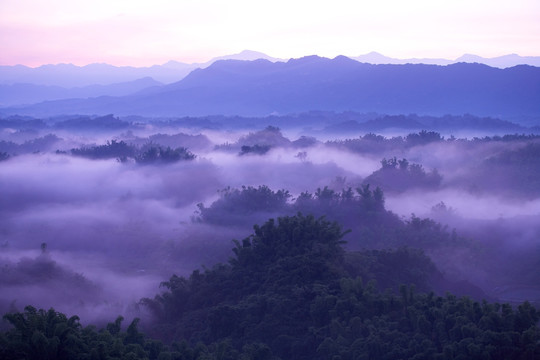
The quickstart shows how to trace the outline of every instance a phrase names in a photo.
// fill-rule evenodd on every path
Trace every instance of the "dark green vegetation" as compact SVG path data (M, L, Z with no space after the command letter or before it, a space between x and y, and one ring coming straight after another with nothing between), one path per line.
M257 144L252 146L246 145L242 146L241 149L240 155L245 155L251 153L261 155L266 153L270 150L270 146L266 145L259 145Z
M105 131L137 128L141 123L150 123L156 127L220 129L224 130L241 129L257 129L269 124L285 129L293 127L300 128L307 125L323 129L325 133L342 133L349 134L353 132L382 132L389 129L399 129L406 132L414 132L422 130L445 132L470 131L476 130L491 133L500 133L507 134L529 132L533 130L538 131L538 126L530 128L525 125L527 118L516 118L525 121L522 125L495 117L488 117L476 116L471 114L434 116L413 114L388 115L384 113L347 111L308 111L276 115L268 115L263 117L211 115L204 116L164 117L123 116L119 118L112 115L98 116L74 115L48 116L40 118L16 115L4 115L0 120L0 127L16 129L67 129L77 132L92 130Z
M141 301L155 314L156 322L148 331L163 342L148 338L138 330L138 319L133 320L124 333L121 329L121 317L101 330L80 325L77 317L68 317L53 310L45 311L27 307L24 313L7 314L4 318L14 326L0 336L0 356L6 359L298 359L534 359L540 357L540 333L537 325L540 315L528 302L514 308L505 304L472 301L470 298L417 292L414 285L400 285L397 291L378 291L375 281L380 280L393 288L398 282L422 283L435 269L433 263L420 251L409 249L367 251L346 253L343 247L344 232L339 224L324 219L298 214L268 221L260 226L255 226L253 235L236 242L230 262L202 271L196 270L188 277L173 276L163 284L165 291L154 298Z
M219 128L230 120L232 128L262 129L261 122L274 120L307 126L303 120L311 118L319 129L331 122L370 119L370 115L314 113L261 119L216 117L175 119L144 124L111 118L79 118L70 129L69 119L5 121L0 146L2 196L0 306L3 312L14 309L4 322L0 358L159 358L163 359L366 358L538 358L537 305L540 284L537 209L540 155L538 135L513 135L458 139L428 129L404 136L386 137L374 134L350 135L349 140L321 141L317 129L291 141L274 125L248 134L198 134L201 128ZM84 323L105 324L119 314L129 319L123 328L118 320L103 329L84 327L55 311L21 310L25 304L79 315ZM389 125L427 123L427 116L388 116L381 120ZM493 120L464 116L432 119L434 123L454 120L459 124ZM154 289L131 296L121 294L155 285L173 274L156 297ZM253 235L236 243L231 255L229 239L245 237L251 224L260 224ZM148 296L133 313L108 303L129 304ZM128 166L114 160L142 164L177 163L173 166ZM50 250L35 256L38 245L47 242ZM75 134L81 122L94 132ZM176 125L185 125L198 135L188 135ZM193 204L202 201L190 224ZM90 270L99 263L105 267L94 273ZM387 204L401 215L387 211ZM109 130L102 122L113 121ZM142 321L129 324L138 315Z
M54 128L58 129L62 129L80 132L99 129L102 131L105 130L116 130L128 128L130 124L115 117L110 114L104 116L98 117L91 120L87 117L84 116L75 118L68 119L58 122L54 124Z
M270 213L286 213L289 206L288 200L291 196L287 190L282 190L274 191L266 186L253 187L249 186L241 189L225 188L219 192L220 198L209 207L205 207L201 202L198 206L197 216L195 220L212 224L225 225L238 225L245 224L246 217L253 217L257 219L265 218Z
M94 159L124 158L131 157L135 157L135 149L123 141L112 140L103 145L87 147L75 148L71 149L71 153L76 156L84 157Z
M442 177L435 168L427 173L420 164L411 163L406 159L399 160L395 157L390 159L383 159L381 162L382 167L364 179L364 183L378 186L385 189L388 192L402 192L413 188L436 189L441 186Z
M42 152L47 150L56 143L62 140L57 136L52 134L48 134L43 136L24 141L21 145L11 141L0 140L0 150L11 156L27 153L37 153Z
M485 144L502 144L506 145L513 144L520 146L527 143L540 141L540 135L532 135L518 134L499 136L474 137L471 139L458 139L453 136L446 138L437 132L423 130L417 133L411 133L405 136L386 137L378 134L370 133L354 138L330 141L326 144L341 148L347 149L354 152L380 154L389 151L398 153L402 153L407 149L417 146L434 145L434 144L445 145L461 145L465 149L472 150Z
M329 141L324 145L365 155L377 155L383 158L381 169L365 179L365 182L378 185L386 192L400 192L415 188L425 190L431 190L449 188L461 188L475 195L492 194L503 197L535 198L539 195L540 159L540 136L519 134L466 139L458 139L452 136L447 139L436 132L423 130L417 133L411 133L404 137L398 136L389 138L371 133L352 139ZM426 172L420 164L412 163L410 155L400 160L395 154L414 154L419 150L426 154L431 154L444 160L437 163L437 168ZM452 176L446 182L438 170Z
M274 214L285 214L292 215L299 212L319 217L324 216L333 221L337 221L353 231L348 240L348 247L354 249L396 247L407 245L427 249L437 249L457 246L467 240L458 237L439 224L429 219L421 219L413 215L410 220L404 221L391 212L385 209L385 200L383 192L379 187L372 189L367 183L356 189L348 188L341 191L335 191L327 186L317 189L314 193L304 192L294 199L287 190L273 190L265 186L253 187L249 186L238 189L226 188L220 192L220 198L207 207L198 203L198 211L194 220L211 224L232 226L244 224L248 219L252 222L260 222Z
M211 358L211 351L216 349L209 350L202 344L195 349L186 351L186 343L176 343L170 347L165 347L161 341L153 340L148 338L138 330L139 319L134 319L125 331L121 330L122 317L118 317L113 323L109 323L105 329L99 330L92 326L82 327L77 316L67 318L64 314L57 312L53 309L46 311L27 306L24 312L7 314L3 317L14 327L0 335L0 358L8 360L15 359L63 359L67 360L84 359L182 359L190 352L200 358Z
M423 291L433 290L441 295L448 291L460 295L467 295L477 300L495 299L494 288L505 289L509 283L525 288L536 288L540 277L538 272L532 270L540 261L540 254L533 238L530 245L522 242L520 247L512 244L510 239L519 239L520 232L530 226L526 219L514 228L508 227L502 222L498 225L480 222L462 223L463 227L470 228L465 235L434 220L413 215L408 218L401 218L385 208L385 197L380 188L371 189L367 184L355 189L349 188L339 191L327 187L319 188L314 193L304 192L295 198L285 189L275 191L265 186L236 189L227 188L220 193L220 198L208 206L200 204L194 220L208 224L232 227L240 226L246 222L259 223L277 214L293 215L299 212L316 216L324 216L329 220L338 222L352 231L346 235L346 250L353 251L368 249L397 249L405 246L422 250L434 260L440 270L445 274L444 278L431 271L424 271L431 274L423 283L417 278L413 281L408 280L404 283L414 283ZM433 207L433 215L442 218L455 218L457 223L461 220L443 202ZM400 285L387 283L393 275L380 282L382 291L388 287L396 289ZM401 273L411 268L411 262L398 268ZM397 256L392 261L397 265L400 261ZM489 279L482 278L480 274L489 274ZM390 264L382 267L391 269ZM390 169L397 172L406 170ZM428 175L421 171L423 177ZM532 302L537 298L529 298Z
M94 159L106 159L115 158L122 162L128 161L130 158L141 164L166 163L171 163L183 160L193 160L196 156L183 147L173 149L169 147L164 148L159 145L150 143L143 146L141 148L130 145L123 141L112 140L103 145L70 149L73 155Z

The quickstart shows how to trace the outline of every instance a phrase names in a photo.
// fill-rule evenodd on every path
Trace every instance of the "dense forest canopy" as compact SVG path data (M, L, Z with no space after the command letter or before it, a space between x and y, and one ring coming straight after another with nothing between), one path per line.
M314 112L261 118L211 116L203 118L158 119L103 117L14 118L0 119L0 269L0 311L6 315L0 338L0 358L246 359L481 358L538 358L538 310L540 295L538 268L540 257L538 238L540 139L534 129L470 115L441 117ZM452 134L452 129L467 125L483 132ZM380 133L375 126L391 126Z
M116 358L129 359L279 359L332 359L393 359L397 358L432 359L462 358L521 359L535 358L540 355L539 312L527 302L514 309L507 304L476 302L466 297L458 298L453 295L438 296L433 293L418 293L413 285L400 284L398 292L376 290L375 280L397 278L416 282L433 275L435 265L421 253L403 248L392 251L366 251L347 255L342 246L344 233L338 223L299 214L270 220L261 226L255 226L253 235L235 243L230 261L202 271L196 270L187 278L174 275L162 284L166 290L152 299L143 299L142 304L153 312L157 320L149 331L166 342L147 337L138 330L139 319L134 319L124 332L121 328L123 318L119 317L101 330L81 326L77 316L69 317L52 309L47 311L26 307L24 313L10 313L3 317L14 327L0 335L0 353L3 358L55 359ZM372 279L366 285L360 275ZM415 263L415 272L407 267Z

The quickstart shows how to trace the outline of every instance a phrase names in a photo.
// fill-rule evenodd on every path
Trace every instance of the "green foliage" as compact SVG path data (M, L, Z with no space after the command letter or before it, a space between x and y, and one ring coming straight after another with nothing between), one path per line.
M389 153L402 153L406 150L416 146L423 146L433 144L439 144L443 145L448 144L459 143L468 149L472 149L482 147L487 143L504 143L505 146L512 143L518 144L532 142L537 142L540 136L535 134L509 134L502 136L488 136L481 138L475 137L471 139L457 139L453 136L446 139L437 132L424 130L417 133L411 133L404 137L398 136L389 138L372 133L352 139L328 141L327 145L346 149L353 152L374 154ZM463 119L466 124L471 119ZM457 129L462 128L460 125ZM448 119L443 120L448 122Z
M385 209L385 199L383 191L378 187L373 190L368 183L354 190L350 187L337 192L327 186L317 189L314 193L304 192L290 202L291 196L287 190L274 191L266 186L252 187L244 187L240 189L226 188L220 192L220 198L207 207L202 204L198 204L199 209L194 218L195 221L226 226L244 225L247 221L260 222L278 214L289 215L297 213L312 214L316 217L323 217L341 223L346 228L351 230L351 234L347 236L348 250L358 250L368 248L390 248L401 247L406 245L427 250L440 249L448 250L467 247L468 242L433 220L417 218L414 213L409 221L405 221Z
M262 155L266 153L272 148L268 145L260 145L256 144L252 146L247 145L243 145L239 154L240 155L253 154Z
M405 247L394 249L368 250L345 253L345 266L349 276L372 280L376 280L378 288L382 290L387 289L391 289L395 291L403 284L414 284L419 290L426 291L432 290L433 286L432 280L438 280L442 275L428 256L422 250Z
M135 153L135 148L122 141L112 140L107 142L105 145L101 145L89 147L75 148L71 150L72 155L94 159L108 159L133 157Z
M402 192L414 188L431 189L440 187L442 177L435 168L428 173L424 169L420 164L411 163L405 159L398 160L396 157L388 159L384 158L381 162L381 169L374 172L364 180L364 183L376 185L389 192Z
M369 184L354 190L350 187L341 191L332 190L327 186L317 189L315 193L304 192L292 201L289 191L285 190L274 191L264 185L258 187L244 186L240 189L227 188L220 191L220 197L208 207L198 203L197 215L194 219L201 222L230 226L244 224L249 220L255 222L264 221L269 217L277 214L284 215L291 215L298 212L320 216L326 216L330 219L343 223L347 225L384 220L392 221L396 218L384 209L384 194L380 188L371 191Z
M73 359L83 345L77 335L80 331L79 317L75 316L68 319L65 315L57 312L52 309L48 311L27 306L24 313L12 313L4 315L4 318L15 328L3 335L5 341L0 352L0 357L8 359L24 358L37 359Z
M343 251L341 247L343 234L339 225L322 219L316 219L312 216L305 216L299 214L292 217L281 217L277 219L277 225L275 220L271 219L261 226L255 225L253 235L242 242L236 242L236 246L233 250L236 256L232 261L233 266L241 267L260 266L275 262L286 257L309 255L313 257L323 257L330 261L342 256Z
M250 356L259 348L261 358L279 357L283 359L382 359L489 358L493 359L534 358L540 356L539 312L526 302L515 310L508 305L481 303L449 294L443 297L416 291L417 286L398 283L416 284L421 291L429 287L429 277L438 271L422 251L406 248L394 250L376 250L345 254L341 248L343 233L339 224L299 214L268 221L260 226L255 226L253 235L236 243L230 262L201 272L196 271L188 278L174 276L164 284L166 291L152 300L146 299L144 303L156 312L160 325L154 331L162 334L174 332L174 338L184 338L190 343L205 342L224 358ZM413 219L407 226L412 231L431 231L433 224ZM384 292L377 291L374 281L395 290Z
M458 139L453 136L446 139L436 132L430 131L422 131L417 133L411 133L404 137L399 136L388 138L374 134L369 134L353 139L330 141L326 145L364 154L378 155L383 154L404 154L409 153L411 148L418 147L429 147L429 151L433 150L452 153L465 151L471 157L466 161L460 161L460 174L453 174L452 186L459 186L472 192L480 194L484 192L495 193L499 196L507 196L512 199L517 196L529 199L537 197L540 193L540 173L539 164L540 148L539 135L533 134L511 134L507 135L467 139ZM418 165L413 164L412 173L400 170L397 159L383 159L383 167L370 176L366 181L374 186L379 186L385 191L403 191L413 187L421 188L425 187L432 188L440 186L442 177L436 170L426 171ZM460 122L469 122L471 115L464 115ZM385 165L397 165L394 169L385 167Z
M0 358L7 360L23 359L36 360L63 360L114 359L146 359L150 360L159 359L199 360L216 359L273 359L271 351L267 345L260 343L247 343L242 350L236 351L227 340L207 345L200 343L192 347L186 341L179 342L173 342L170 346L164 345L161 341L148 338L138 330L139 319L135 318L123 333L120 328L123 318L119 316L114 323L109 323L106 329L98 331L92 326L82 327L77 316L69 318L53 309L47 311L27 306L23 313L11 313L4 315L4 319L12 325L12 329L0 334Z
M349 225L348 217L355 216L355 221L365 218L370 218L371 220L378 215L384 215L386 212L384 206L384 196L382 190L378 187L374 190L370 190L370 185L366 184L354 190L350 187L346 188L341 191L336 191L326 186L323 188L318 188L314 194L307 192L301 193L293 204L293 208L297 211L314 214L318 216L327 216L332 219Z
M226 188L219 192L220 198L213 203L209 207L205 207L202 203L198 205L198 214L197 221L222 225L232 225L241 223L245 223L247 217L253 216L258 218L261 213L265 219L269 214L282 213L288 213L288 201L292 195L286 190L282 190L274 191L264 185L258 187L244 186L240 189Z
M62 140L62 139L57 136L53 134L49 134L29 140L27 140L21 144L10 141L0 140L0 159L5 160L10 156L15 155L29 153L37 153L47 151L51 149L53 145Z
M150 145L135 156L136 163L145 164L168 163L172 163L184 160L193 160L196 156L190 152L185 148L182 147L173 149L169 147L163 148L157 145Z
M260 151L263 153L267 151L273 147L284 146L288 146L290 143L290 141L282 135L281 130L277 127L272 126L268 126L264 129L254 133L250 133L242 137L238 140L238 144L242 146L242 149L245 146L251 150L255 152Z
M202 271L194 271L189 278L173 276L163 284L164 292L154 298L141 301L157 316L153 334L167 341L168 345L146 337L138 328L139 319L134 319L124 332L121 328L122 316L99 331L92 327L82 327L77 317L68 318L52 309L48 311L27 307L24 312L4 315L13 328L0 335L0 359L312 359L531 359L540 357L539 311L527 302L514 309L508 304L490 304L448 294L444 297L417 291L415 285L396 285L400 282L426 287L427 277L436 270L424 253L415 249L376 250L345 254L342 248L344 233L338 224L324 219L298 214L271 220L255 228L252 236L236 242L230 262ZM407 226L420 231L431 231L433 223L413 219ZM375 281L396 291L379 292Z
M412 133L406 136L406 141L409 146L422 145L428 144L434 142L439 142L445 140L438 132L430 131L423 130L418 133Z
M141 148L130 145L123 141L111 140L105 144L96 146L77 148L71 149L71 155L95 159L111 159L115 158L122 162L126 162L129 159L134 159L137 163L144 164L149 164L172 163L185 160L193 160L196 156L184 147L175 148L167 147L165 148L159 145L151 143L147 144Z

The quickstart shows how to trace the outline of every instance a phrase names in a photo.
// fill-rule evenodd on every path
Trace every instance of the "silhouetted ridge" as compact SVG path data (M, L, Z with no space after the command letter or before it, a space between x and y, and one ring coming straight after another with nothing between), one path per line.
M414 113L436 115L468 113L483 116L540 116L540 68L525 66L503 69L493 68L480 64L461 63L445 66L417 64L393 65L373 65L349 60L342 56L332 59L310 56L285 62L272 63L266 60L247 61L229 60L218 61L207 68L194 71L181 81L164 87L157 93L118 98L92 99L80 103L74 108L84 112L126 114L181 116L186 115L195 116L215 114L227 115L264 116L273 113L297 113L311 110L375 112L391 114L398 113ZM55 102L35 105L28 111L45 111L68 112L70 101L63 104ZM26 110L16 109L22 114Z

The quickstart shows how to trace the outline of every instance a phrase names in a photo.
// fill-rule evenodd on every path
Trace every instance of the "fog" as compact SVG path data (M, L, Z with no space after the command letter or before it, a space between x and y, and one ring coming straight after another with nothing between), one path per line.
M336 191L360 187L369 179L380 179L381 184L371 183L373 188L396 177L380 171L382 158L406 159L412 164L419 164L428 173L436 168L442 180L429 187L413 179L407 186L383 188L386 208L407 222L411 215L434 218L470 240L474 247L482 245L493 259L504 261L499 270L485 255L470 255L474 251L464 247L446 253L442 249L427 251L444 274L456 281L467 280L495 299L508 299L508 287L521 284L532 287L536 277L523 275L540 259L540 227L537 220L540 213L540 196L533 176L535 167L527 174L511 173L520 170L501 163L501 182L497 182L490 171L499 169L493 159L502 162L506 153L517 154L531 144L538 144L536 138L501 141L445 140L423 143L386 140L362 145L362 135L351 133L350 142L307 141L297 129L289 132L261 126L258 130L207 130L154 126L148 124L114 131L78 132L48 128L31 131L2 129L0 152L10 155L0 165L0 265L2 269L0 284L0 309L2 313L15 309L20 310L28 304L78 314L83 320L99 324L121 315L127 318L146 315L138 302L142 297L152 297L160 291L159 284L173 274L188 275L195 269L225 261L231 256L232 240L247 237L251 232L253 223L219 226L196 220L199 202L208 207L220 197L220 189L265 185L276 191L282 189L290 191L292 203L302 192L313 192L326 186ZM123 141L138 151L146 144L159 144L164 147L185 147L196 156L193 160L144 164L135 156L123 160L114 156L104 159L75 156L70 149L105 145L110 140ZM516 263L515 272L502 274ZM358 151L357 142L368 150ZM538 296L533 290L525 296ZM353 230L348 239L357 237Z
M427 192L413 191L402 194L397 194L387 198L387 207L396 213L405 216L413 213L419 216L428 217L433 216L432 211L433 206L441 202L453 209L453 216L460 216L468 219L487 220L497 220L510 219L515 217L540 214L540 198L535 199L514 201L491 194L478 195L456 189L448 189L439 191Z

